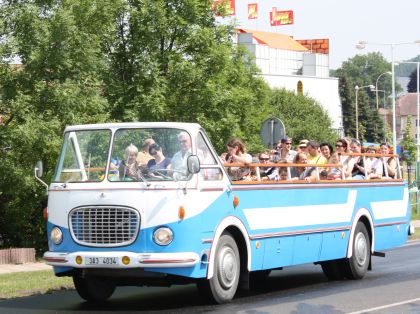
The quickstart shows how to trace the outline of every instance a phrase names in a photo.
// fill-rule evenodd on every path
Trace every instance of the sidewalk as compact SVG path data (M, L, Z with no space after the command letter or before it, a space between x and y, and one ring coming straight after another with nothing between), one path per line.
M13 264L1 264L0 267L0 275L3 274L18 272L36 271L45 270L52 270L52 266L47 265L43 262L37 262L35 263Z

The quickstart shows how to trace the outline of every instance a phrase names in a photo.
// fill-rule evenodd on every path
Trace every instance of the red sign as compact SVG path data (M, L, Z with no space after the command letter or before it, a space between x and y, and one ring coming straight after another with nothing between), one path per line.
M258 17L258 4L256 3L250 3L252 4L248 4L248 19L257 19Z
M213 4L216 12L217 17L218 16L235 15L235 0L214 0Z
M294 22L293 12L292 10L286 11L277 11L277 7L273 7L271 12L270 13L270 25L273 26L286 25L293 24Z

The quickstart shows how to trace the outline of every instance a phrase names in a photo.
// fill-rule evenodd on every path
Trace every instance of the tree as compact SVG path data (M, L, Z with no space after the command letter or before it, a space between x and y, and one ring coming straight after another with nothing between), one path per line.
M406 126L404 131L403 138L401 144L403 148L403 152L401 156L402 160L406 162L409 168L414 164L417 159L416 154L417 156L417 150L416 146L414 142L414 139L412 131L412 120L411 116L408 116ZM410 177L409 180L410 182Z
M409 82L407 85L407 91L410 93L417 93L417 81L418 77L417 68L415 70L411 72L409 78Z
M354 86L361 86L376 85L377 78L383 73L389 71L391 66L380 53L370 53L366 55L358 55L343 62L342 67L332 73L340 79L340 96L342 100L343 122L346 135L355 136L355 120L351 116L355 116L355 97ZM383 122L377 111L376 104L376 93L368 90L360 90L359 93L360 98L358 102L359 108L359 130L365 130L362 139L373 142L381 141L385 136L383 130ZM391 84L391 78L387 76L383 76L378 82L378 89L388 91L387 94L391 95L392 91ZM402 89L398 85L397 89ZM364 98L365 94L369 98Z
M301 95L296 96L293 92L288 91L284 89L276 89L272 91L270 99L271 115L279 118L284 123L286 130L288 136L297 140L306 139L317 140L315 141L333 143L338 139L338 135L332 128L332 122L325 110L314 100L308 97Z

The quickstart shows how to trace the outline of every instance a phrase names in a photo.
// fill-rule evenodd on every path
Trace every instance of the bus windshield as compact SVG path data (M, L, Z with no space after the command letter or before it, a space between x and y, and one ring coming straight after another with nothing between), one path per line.
M64 141L54 177L54 182L98 182L104 180L107 160L111 136L111 130L84 130L82 131L73 131L65 133Z

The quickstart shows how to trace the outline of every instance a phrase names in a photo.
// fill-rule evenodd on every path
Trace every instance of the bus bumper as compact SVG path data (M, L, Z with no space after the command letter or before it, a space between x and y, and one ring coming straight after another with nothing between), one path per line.
M53 252L47 251L43 257L47 264L52 266L56 266L80 268L115 268L119 269L124 268L170 268L191 267L199 263L200 259L198 254L193 252L161 253L138 253L125 251L99 252L88 252L84 251L68 253L58 252Z

